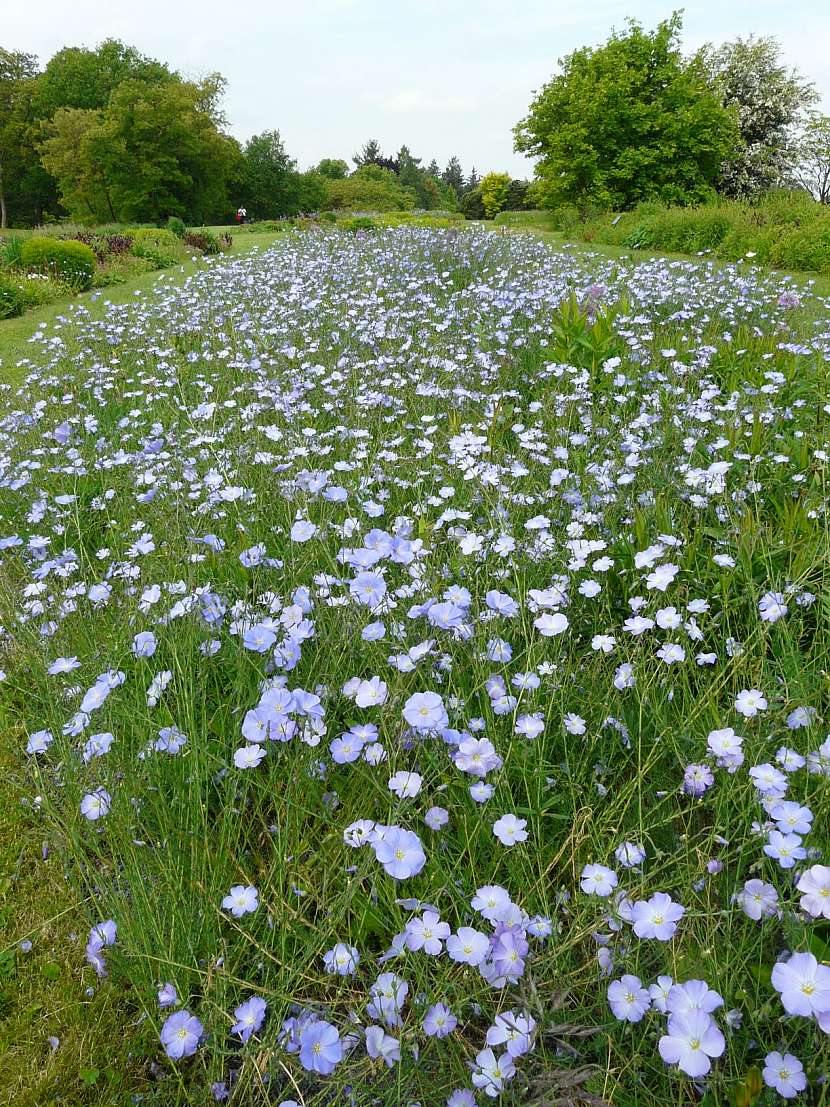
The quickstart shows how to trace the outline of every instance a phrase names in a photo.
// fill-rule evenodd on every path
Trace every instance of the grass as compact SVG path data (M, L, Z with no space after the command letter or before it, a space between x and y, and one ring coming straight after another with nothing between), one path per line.
M785 718L796 704L827 712L828 564L826 469L814 452L826 443L827 368L817 321L826 329L826 307L807 291L801 309L777 306L778 279L750 273L740 295L728 270L630 262L599 250L547 250L529 236L445 235L403 229L365 237L284 235L271 257L199 265L181 297L163 282L154 298L117 288L136 309L58 328L65 347L52 353L47 329L28 349L27 381L3 410L48 403L40 425L5 424L14 463L48 457L21 489L0 488L6 531L53 536L53 551L74 549L73 563L36 588L37 566L13 549L2 558L0 621L15 632L3 658L5 759L0 807L5 822L13 957L5 956L6 1002L0 1035L15 1103L126 1104L133 1092L156 1104L210 1103L210 1083L237 1073L233 1104L348 1102L433 1104L463 1084L496 1009L522 1008L540 1020L538 1043L501 1101L516 1107L552 1102L565 1081L621 1107L692 1103L691 1083L656 1056L661 1016L631 1027L610 1019L593 935L601 932L620 972L706 979L745 1019L716 1068L706 1107L733 1104L767 1049L788 1047L806 1062L815 1104L826 1104L827 1042L807 1020L784 1020L768 972L784 947L829 953L827 927L797 915L789 875L764 855L751 823L763 815L745 767L770 760L785 740L806 755L823 740L822 726L788 732ZM478 885L501 883L526 912L551 919L552 940L532 941L526 976L502 998L472 970L421 953L386 964L409 982L403 1063L388 1070L359 1047L327 1083L309 1078L277 1039L291 1003L315 1008L343 1028L362 1018L377 959L414 914L405 897L436 903L451 926L485 926L468 905ZM258 623L272 614L280 638L304 615L314 624L288 685L321 692L329 733L273 743L258 769L235 767L244 718L259 700L267 657L243 645L238 625L205 623L206 588ZM437 691L459 731L480 717L504 762L489 802L479 807L440 739L400 741L409 695ZM610 908L578 887L583 863L613 864L633 900L665 889L688 910L674 942L640 941L603 921ZM396 884L367 849L347 849L342 828L365 817L418 830L428 858L422 874ZM381 559L396 608L379 615L350 600L356 550L370 529L392 530L398 521L401 560ZM194 1058L175 1067L159 1051L156 987L168 979L210 1032ZM685 765L706 759L706 733L729 724L744 734L747 764L695 801L679 792ZM111 753L84 763L63 727L98 672L125 672L88 729L116 734ZM357 721L376 722L389 762L334 765L327 743ZM822 775L794 773L791 792L816 815L808 845L827 856L830 797ZM469 635L443 629L412 609L455 585L470 590ZM730 900L751 874L773 882L789 912L755 925ZM675 603L684 615L676 632L633 638L621 629L633 595L645 596L647 613ZM569 633L541 634L532 595L564 575L570 580ZM87 927L111 915L120 929L102 983L82 961ZM453 1005L462 1029L444 1044L420 1035L421 995ZM262 1033L243 1049L229 1032L235 1005L254 992L270 1009ZM660 541L681 571L666 593L654 591L633 555ZM489 681L535 671L542 684L505 713ZM361 950L355 979L327 976L321 958L339 940ZM386 704L360 709L340 690L376 673L388 684ZM220 905L234 883L257 886L261 907L235 920ZM528 842L504 849L491 823L509 811L527 820ZM110 789L113 809L96 824L79 816L80 797L99 785ZM769 712L752 720L735 715L735 694L753 686L769 694ZM773 625L758 619L758 599L768 589L788 591L788 616ZM424 781L419 798L399 801L386 787L389 774L416 770ZM46 756L21 759L22 734L47 726L56 737ZM643 842L649 854L642 872L615 864L614 849L624 840ZM189 738L178 757L147 746L171 724ZM387 660L428 638L437 646L410 671ZM666 639L686 644L684 664L658 663L654 648ZM518 599L515 614L494 615L484 599L493 588ZM446 832L426 831L422 813L436 802L451 813ZM580 538L601 541L585 558L611 557L614 566L578 568ZM152 628L159 642L153 657L134 657L134 633ZM315 492L321 470L349 492L346 504ZM57 678L45 670L57 655L79 657L78 672ZM632 663L639 681L624 693L612 683L618 663ZM529 741L514 729L520 716L537 714L545 732ZM154 707L146 688L161 670L173 681ZM706 469L720 458L731 462L726 493ZM620 639L614 656L588 646L609 629ZM696 644L687 605L703 598L711 608L693 616L705 640ZM306 542L289 536L298 516L319 528ZM76 438L67 446L50 433L73 416ZM107 576L113 598L95 602L87 588ZM363 641L362 628L382 617L387 638ZM568 711L585 717L585 736L563 731ZM464 529L482 537L482 556L463 548ZM593 577L603 585L594 601L576 587ZM513 535L519 553L492 548L501 534ZM492 638L510 642L513 661L499 660ZM158 607L141 599L152 584L163 586ZM693 663L702 648L717 654L713 667ZM728 572L712 561L716 551L734 558ZM24 955L16 943L32 930L34 948ZM246 554L262 542L271 564ZM588 312L589 287L605 289ZM43 1046L53 1032L68 1048ZM155 548L132 548L148 532Z

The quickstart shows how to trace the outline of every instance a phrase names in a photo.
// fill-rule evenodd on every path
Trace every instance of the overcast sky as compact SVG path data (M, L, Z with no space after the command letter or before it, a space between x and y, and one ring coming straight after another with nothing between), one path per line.
M531 176L532 163L512 151L512 128L525 112L532 95L554 72L558 58L580 46L600 43L631 14L649 27L671 14L674 4L609 0L349 0L248 0L247 4L209 0L1 0L0 41L4 47L37 54L42 64L62 46L93 46L107 37L119 38L191 77L218 69L229 81L225 107L232 133L242 140L266 129L279 129L290 154L305 168L328 156L349 159L369 137L376 137L386 153L405 143L426 163L434 156L442 166L456 153L465 169L510 171L514 176ZM822 0L700 0L686 7L683 42L688 49L751 34L776 36L788 61L817 84L826 110L830 110L830 5Z

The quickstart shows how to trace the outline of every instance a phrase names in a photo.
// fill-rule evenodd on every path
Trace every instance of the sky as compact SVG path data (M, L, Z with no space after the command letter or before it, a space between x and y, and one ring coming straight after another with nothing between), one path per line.
M240 141L265 130L279 130L288 151L303 170L325 157L351 158L369 138L377 138L386 154L405 144L427 164L434 156L441 166L455 153L466 171L506 171L517 177L532 177L533 162L513 151L512 127L524 116L534 93L555 73L558 59L580 46L600 44L631 15L649 28L670 15L676 4L606 0L441 0L247 0L235 3L193 0L0 0L0 42L6 48L37 54L42 65L63 46L93 46L109 36L120 39L192 78L218 69L229 82L224 105L230 130ZM816 83L825 111L830 111L830 4L818 0L703 0L686 4L682 42L687 50L752 34L776 37L787 61Z

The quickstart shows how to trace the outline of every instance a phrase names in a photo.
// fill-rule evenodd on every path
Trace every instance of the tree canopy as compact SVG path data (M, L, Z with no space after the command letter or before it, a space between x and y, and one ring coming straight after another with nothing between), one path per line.
M209 109L211 90L182 80L153 84L128 78L111 93L105 109L59 107L48 126L42 149L43 166L56 177L64 206L77 218L159 221L175 214L199 222L220 213L225 205L225 187L239 152L235 141L216 128Z
M731 197L748 197L779 184L785 171L792 134L802 114L816 99L815 89L795 71L782 64L780 45L772 38L755 38L751 37L715 47L710 44L701 49L700 57L711 83L727 107L734 108L738 129L738 140L723 164L717 183L718 192Z
M649 198L684 203L702 200L711 195L725 159L736 146L738 127L734 109L725 106L709 82L702 58L684 59L679 47L680 17L676 14L650 31L630 20L623 32L614 32L604 46L579 48L560 62L560 73L544 86L531 103L528 115L514 129L516 149L537 157L538 192L546 206L569 203L626 209Z

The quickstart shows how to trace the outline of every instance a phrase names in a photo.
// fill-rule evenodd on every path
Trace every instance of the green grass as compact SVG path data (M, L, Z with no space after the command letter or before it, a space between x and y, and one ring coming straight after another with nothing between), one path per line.
M131 656L132 636L152 623L128 588L97 614L86 606L45 641L35 620L13 622L24 570L12 566L0 583L0 621L16 628L0 721L0 819L5 826L3 868L11 873L1 919L11 933L0 1033L1 1076L14 1104L122 1105L136 1091L161 1107L209 1102L207 1084L240 1062L236 1105L275 1103L291 1094L309 1106L332 1102L328 1088L307 1084L275 1040L288 1001L325 1002L341 1021L363 1002L374 958L408 919L400 894L437 902L453 925L461 924L475 883L502 883L531 910L552 916L555 936L535 957L520 1000L561 1026L592 1068L587 1087L620 1107L679 1107L694 1100L690 1085L655 1058L656 1026L623 1027L610 1022L591 933L603 929L603 906L578 891L579 868L588 860L607 862L625 837L647 843L646 872L625 877L633 896L670 889L689 906L680 939L666 947L629 941L616 970L704 977L744 1013L745 1029L731 1044L706 1107L729 1107L758 1051L791 1043L816 1077L826 1066L827 1046L804 1026L783 1020L767 976L781 946L811 943L823 956L824 930L791 918L754 925L729 905L729 890L752 872L774 881L789 905L792 893L747 828L759 811L745 773L719 780L704 802L681 800L678 768L699 756L708 730L729 720L733 695L744 686L771 690L770 718L740 723L750 765L769 758L785 736L783 717L794 703L826 706L829 544L824 467L810 456L826 439L827 364L782 350L781 339L806 341L825 308L811 300L787 317L776 310L773 282L726 324L713 301L694 300L717 266L676 293L695 312L680 324L656 308L642 346L659 367L659 385L650 385L618 332L639 274L613 250L569 246L571 286L606 282L614 299L589 320L576 297L524 329L485 311L467 290L504 274L531 292L549 257L528 238L475 237L449 246L445 235L387 231L369 238L283 244L286 262L251 268L245 329L240 315L209 322L223 289L205 264L191 286L202 316L146 311L116 347L65 328L60 384L32 381L32 397L71 395L96 411L101 426L78 445L89 467L82 477L45 467L35 473L45 498L72 489L78 506L61 512L61 545L77 549L85 582L98 581L110 560L139 562L140 582L181 580L252 604L268 589L285 600L321 572L348 578L337 551L407 514L427 551L417 576L390 564L389 579L406 590L393 623L413 604L460 582L480 601L490 586L523 599L517 618L476 621L470 641L419 625L405 644L430 634L440 639L441 664L406 674L387 666L397 640L361 644L367 612L315 597L316 634L289 684L328 687L329 734L321 747L274 744L261 769L242 773L229 764L245 712L257 702L265 664L223 627L220 654L206 662L198 651L207 633L195 617L166 623L153 661ZM745 652L716 670L655 667L652 643L632 638L613 662L567 638L541 638L525 598L565 568L566 556L536 556L522 524L561 505L547 494L551 451L526 437L532 425L594 495L579 438L589 415L611 445L638 415L639 473L653 497L596 494L603 526L583 520L574 534L602 535L616 564L595 604L574 597L572 619L586 639L619 623L644 575L633 568L633 553L665 533L683 536L681 580L658 604L711 599L713 612L699 618L713 649L734 635ZM326 782L313 774L328 740L359 718L378 720L393 770L419 767L426 796L451 808L451 831L427 838L430 863L415 881L392 885L367 851L345 851L341 829L366 814L388 821L416 819L364 765L335 769ZM136 505L137 468L98 468L95 436L132 448L136 381L152 369L150 346L176 367L177 383L153 410L190 442L198 472L230 473L255 496L206 507L167 495ZM408 749L398 742L402 706L411 691L437 687L459 721L480 712L506 761L489 808L474 805L437 742ZM329 1086L340 1103L350 1082L360 1103L441 1105L450 1086L463 1083L483 1025L471 1016L463 1042L431 1043L392 1072L363 1058ZM94 723L118 736L107 760L83 766L59 732L69 710L44 666L57 653L78 655L84 680L112 665L130 674ZM158 1051L155 987L170 979L212 1032L194 1061L170 1067ZM533 742L512 740L512 716L496 716L482 690L491 673L545 668L545 685L530 705L544 717L545 736ZM492 1009L493 993L475 976L409 956L402 964L411 992ZM469 529L499 535L509 508L524 553L495 563L466 556L438 516L448 505L469 513ZM680 465L706 466L724 451L736 461L730 489L746 495L694 505L675 486ZM703 345L714 347L706 371L734 404L709 425L685 409L699 378L685 363ZM230 1010L251 991L266 997L272 1010L260 1042L240 1051L226 1044ZM294 451L297 472L326 468L354 494L348 509L295 488L275 466ZM83 963L84 926L108 914L119 917L119 937L102 984ZM771 627L758 622L757 596L789 582L819 594L819 601ZM254 422L280 432L275 442L239 422L225 436L222 421L251 399L251 353L261 359L273 392ZM320 956L336 939L354 942L365 955L359 983L324 976ZM361 713L339 694L347 680L374 673L389 683L389 707ZM824 780L803 774L796 792L817 814L810 844L827 850L830 797ZM537 1091L514 1106L552 1101L545 1087L571 1063L550 1045L526 1065ZM219 911L222 895L237 881L258 886L263 908L238 922ZM504 851L491 835L490 816L507 810L528 819L529 844ZM100 831L77 813L81 794L104 779L116 800ZM508 489L451 457L451 441L469 431ZM136 758L162 726L175 722L190 738L182 756ZM57 734L54 751L23 769L20 729L36 722ZM421 316L395 284L420 264L432 275ZM614 663L624 656L638 666L639 684L623 697L609 685ZM226 555L194 560L190 536L212 530L226 541ZM29 525L17 497L1 501L12 528L41 534L56 516ZM284 565L243 569L238 554L259 541ZM144 694L152 673L174 672L172 691L152 710ZM312 543L291 543L286 535L299 511L321 527ZM376 494L384 517L362 519L353 538L343 519ZM487 641L498 634L516 647L512 667L488 661ZM101 403L84 376L106 362L114 392ZM153 275L103 298L122 304L170 277ZM492 375L480 394L471 360L458 395L459 369L473 348ZM571 710L589 720L585 738L563 739L562 716ZM124 549L146 527L157 547L142 561ZM735 573L716 571L711 553L722 548L735 556ZM291 280L305 271L304 311L293 308ZM388 329L364 329L381 297ZM691 891L714 856L725 872ZM782 373L781 389L765 392L764 370ZM385 382L378 388L366 364L381 358ZM607 717L624 722L632 743L626 748ZM513 325L523 343L509 344L494 332ZM40 448L44 432L36 426L21 451ZM30 932L35 947L25 956L16 946ZM94 504L108 489L115 493L104 513ZM42 794L42 814L20 803ZM557 378L553 368L566 361L577 371ZM54 1056L44 1042L53 1032L62 1042ZM159 1061L163 1079L153 1083L150 1059ZM615 356L622 381L603 371ZM190 416L209 397L216 411ZM280 406L301 385L302 402ZM54 851L38 861L44 838Z

